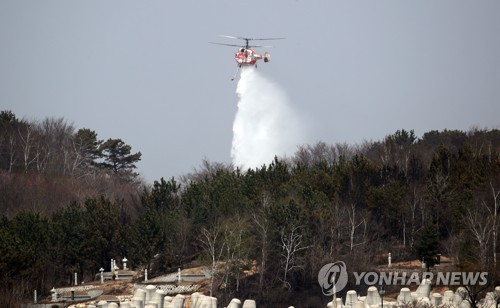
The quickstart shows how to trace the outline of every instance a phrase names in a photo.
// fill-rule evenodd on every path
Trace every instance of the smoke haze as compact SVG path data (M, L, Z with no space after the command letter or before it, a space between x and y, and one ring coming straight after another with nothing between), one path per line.
M251 168L260 167L264 164L269 165L276 156L280 157L294 153L301 139L302 127L298 118L290 107L285 93L275 84L266 79L253 67L242 68L236 92L239 98L238 107L233 126L233 137L231 153L232 162L236 167Z

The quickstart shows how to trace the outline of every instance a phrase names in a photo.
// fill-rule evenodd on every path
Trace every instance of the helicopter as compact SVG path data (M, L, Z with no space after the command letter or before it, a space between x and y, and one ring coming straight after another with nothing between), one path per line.
M234 58L237 64L238 68L237 73L231 78L234 80L242 66L253 66L257 67L257 61L263 59L266 63L270 61L270 53L266 51L263 55L256 52L253 48L260 47L271 47L273 46L250 45L250 41L259 40L280 40L286 38L251 38L235 36L219 35L222 37L234 39L245 40L245 45L219 43L215 42L208 42L212 44L223 45L227 46L240 47L235 54Z

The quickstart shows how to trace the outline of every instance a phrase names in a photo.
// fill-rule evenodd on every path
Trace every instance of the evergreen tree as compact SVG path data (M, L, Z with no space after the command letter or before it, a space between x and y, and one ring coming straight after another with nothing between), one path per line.
M416 252L419 258L422 259L426 263L427 271L436 264L436 257L439 251L439 242L437 226L430 222L426 222L422 228L417 234L418 236L416 244Z
M110 170L114 175L136 176L137 174L132 172L136 167L136 163L141 160L142 153L138 152L131 155L131 146L126 144L120 139L108 139L106 142L102 143L98 150L103 154L104 161L100 163L99 162L99 166L104 169Z

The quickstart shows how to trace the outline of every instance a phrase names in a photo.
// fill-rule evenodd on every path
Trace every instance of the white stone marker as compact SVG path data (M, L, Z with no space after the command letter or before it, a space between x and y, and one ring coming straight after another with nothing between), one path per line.
M233 298L229 304L228 304L227 308L241 308L241 301L239 299Z
M400 290L400 293L397 298L397 304L400 305L410 305L412 302L412 298L410 289L406 287L405 287Z
M416 291L416 296L417 300L420 300L424 298L428 298L430 297L431 281L428 279L423 279Z
M146 295L145 304L149 304L149 302L153 300L153 296L156 290L156 287L153 285L147 285L146 288Z
M365 307L367 308L371 308L372 305L380 305L381 301L381 298L379 293L376 287L374 286L370 286L368 289L366 298L365 299Z
M153 295L151 302L154 303L155 303L159 306L157 307L163 307L164 305L165 292L162 290L156 290L154 294Z
M443 300L443 304L448 305L452 305L453 301L454 293L452 290L448 290L444 292Z
M171 301L172 305L173 308L183 308L184 306L185 296L181 294L177 294Z
M439 293L434 293L432 294L431 303L432 305L437 307L443 304L443 299L441 294Z
M100 271L101 284L105 283L104 282L104 276L103 274L104 270L102 267L98 270Z
M126 300L120 303L120 308L131 308L131 304L130 300Z
M248 299L244 301L242 308L256 308L256 304L255 300L250 300Z
M357 295L356 291L352 290L349 290L346 295L346 299L345 306L349 308L354 308L354 306L357 300Z

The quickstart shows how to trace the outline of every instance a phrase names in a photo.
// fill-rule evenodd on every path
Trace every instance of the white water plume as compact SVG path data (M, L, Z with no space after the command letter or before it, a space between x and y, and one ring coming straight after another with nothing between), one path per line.
M293 154L300 142L302 130L299 120L290 107L285 93L275 84L266 79L253 67L242 68L236 92L239 98L238 107L233 126L233 137L231 155L233 164L238 167L249 168L260 167L265 164L269 165L273 160L275 156L281 157Z

